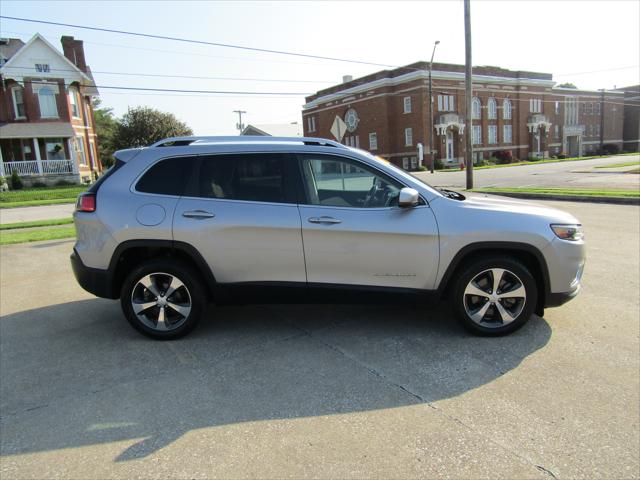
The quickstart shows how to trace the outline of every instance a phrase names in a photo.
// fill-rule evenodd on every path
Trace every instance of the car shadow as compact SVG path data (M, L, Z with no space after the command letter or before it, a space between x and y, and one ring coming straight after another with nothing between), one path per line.
M270 305L211 307L198 328L187 337L173 342L157 342L139 335L124 320L117 302L95 299L59 304L7 315L0 319L0 423L3 432L0 453L6 456L121 441L134 442L114 460L125 461L150 455L192 430L259 420L288 419L350 413L430 403L459 395L498 379L548 343L552 332L546 320L535 316L522 329L507 337L487 338L471 336L459 327L445 306L429 310L415 305Z

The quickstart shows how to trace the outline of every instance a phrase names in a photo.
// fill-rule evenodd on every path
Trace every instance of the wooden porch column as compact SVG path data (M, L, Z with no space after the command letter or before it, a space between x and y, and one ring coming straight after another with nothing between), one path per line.
M39 143L37 138L33 138L33 146L37 162L38 173L41 175L43 174L43 169L41 156L39 147Z
M0 176L5 176L4 163L2 155L2 150L0 147Z

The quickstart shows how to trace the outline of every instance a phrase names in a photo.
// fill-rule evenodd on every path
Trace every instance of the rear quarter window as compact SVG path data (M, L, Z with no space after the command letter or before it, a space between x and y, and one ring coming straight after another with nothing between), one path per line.
M146 171L137 183L135 188L138 192L177 196L183 195L187 184L192 174L196 160L196 156L190 157L175 157L159 161Z

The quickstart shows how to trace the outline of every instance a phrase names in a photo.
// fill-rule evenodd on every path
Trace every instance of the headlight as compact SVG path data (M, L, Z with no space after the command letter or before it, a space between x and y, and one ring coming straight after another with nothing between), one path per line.
M565 240L574 241L578 241L583 239L584 235L582 225L551 224L550 226L553 231L558 238Z

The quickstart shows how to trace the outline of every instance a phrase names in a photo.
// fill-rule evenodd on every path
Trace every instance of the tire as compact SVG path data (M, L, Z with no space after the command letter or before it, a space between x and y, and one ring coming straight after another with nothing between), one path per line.
M198 323L207 305L207 298L202 287L199 275L189 265L170 259L153 259L140 264L128 275L123 284L120 297L122 310L129 323L142 334L155 339L164 340L177 339L189 333Z
M520 328L529 320L536 306L538 293L536 281L527 268L514 258L496 255L477 259L464 266L453 287L452 306L463 326L472 333L485 336L498 336L508 334ZM498 290L494 294L495 278L500 277Z

